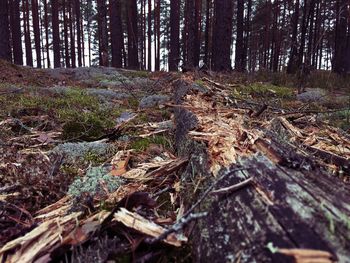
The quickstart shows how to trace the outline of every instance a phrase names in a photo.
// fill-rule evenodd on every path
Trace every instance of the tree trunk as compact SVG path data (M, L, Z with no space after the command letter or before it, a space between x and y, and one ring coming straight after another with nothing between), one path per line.
M99 46L99 62L101 66L108 66L108 39L107 24L107 20L106 16L107 14L106 1L104 0L97 0L98 20L98 26Z
M205 32L205 38L204 57L204 63L208 68L210 65L210 56L211 44L210 46L211 40L211 35L212 29L211 31L212 21L212 16L211 18L212 10L212 0L207 0L206 3L206 13Z
M194 60L193 62L195 66L198 66L199 65L201 46L201 32L202 8L202 0L195 0L195 21L194 48Z
M244 1L242 0L237 0L237 36L236 40L235 59L235 70L239 72L244 72L245 68L244 64L245 60L244 55L245 55L244 48Z
M148 48L147 46L148 52L147 57L148 67L147 67L150 72L152 69L152 0L148 0L148 28L147 32L148 36L147 38L148 42Z
M232 32L233 3L231 0L215 0L214 13L214 21L212 41L212 69L215 71L227 71L232 69L231 62L231 54Z
M75 43L74 24L74 1L69 1L69 18L70 36L70 42L71 46L70 50L71 56L71 64L74 69L76 66L76 58Z
M30 35L29 16L29 5L28 0L25 0L23 7L24 11L24 29L25 41L26 59L26 65L29 66L33 67L33 62L32 51Z
M292 31L291 46L289 60L287 68L287 73L292 74L296 72L297 70L296 62L296 58L298 53L298 43L297 39L298 33L298 25L299 15L300 5L299 0L297 0L295 4L295 8L291 23L293 28Z
M304 62L304 55L306 39L306 35L308 26L309 18L310 2L314 0L305 0L304 3L303 12L302 25L300 41L300 45L299 50L297 64L297 69L300 69L302 66Z
M135 0L130 0L128 1L127 2L127 18L128 40L128 68L133 69L139 69L138 50L138 24L137 1Z
M32 14L33 22L34 38L36 54L36 57L37 67L40 68L42 67L41 62L41 51L40 28L39 21L38 4L37 0L33 0L31 1L32 5Z
M51 66L50 56L49 45L49 34L48 15L48 11L47 0L45 0L43 1L44 5L44 18L45 36L46 42L45 44L47 60L47 67L50 68Z
M59 9L58 0L52 0L51 4L52 10L52 26L53 42L54 62L54 67L57 68L61 67L61 63L60 48L60 39L59 24L58 7Z
M159 71L160 69L160 0L155 0L154 17L154 27L155 43L154 47L155 57L155 71Z
M348 55L349 43L347 43L348 37L347 38L348 31L348 27L349 11L347 6L348 0L337 0L338 20L337 27L336 25L335 53L333 61L333 71L339 74L344 74L348 72L348 59L350 59L347 55Z
M198 66L198 62L197 65L195 60L196 40L196 36L197 30L195 12L195 4L194 0L186 0L185 11L185 24L186 22L184 45L185 48L184 67L186 70L190 70Z
M64 54L65 66L68 68L72 67L71 66L70 62L69 47L68 33L69 33L68 29L68 25L67 10L67 1L65 0L62 1L63 17L64 35L64 47L65 45L64 52L65 50Z
M170 5L170 43L169 64L169 70L172 71L178 71L178 67L180 52L180 48L179 44L180 40L179 38L180 28L180 4L178 0L171 0Z
M10 20L11 24L12 40L13 55L14 63L18 65L23 65L23 59L22 42L21 35L20 14L20 0L14 0L9 2L10 4Z
M0 0L0 59L5 59L3 60L11 61L10 40L9 19L8 4L7 0Z
M122 66L122 47L123 43L122 37L123 39L122 32L121 7L121 5L120 0L110 0L110 23L111 37L112 59L112 66L117 68L121 68Z
M78 62L78 66L81 67L82 65L82 55L81 36L81 15L80 4L80 0L75 0L74 2L75 10L76 24L77 42L77 48Z

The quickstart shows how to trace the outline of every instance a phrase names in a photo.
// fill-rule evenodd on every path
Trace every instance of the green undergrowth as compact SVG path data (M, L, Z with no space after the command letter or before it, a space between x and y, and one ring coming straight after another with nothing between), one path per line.
M38 92L35 88L30 88L23 94L9 94L4 96L0 96L0 102L2 106L0 110L0 117L4 118L9 115L18 118L27 115L49 115L51 121L57 122L57 124L63 128L63 139L74 140L74 139L89 140L93 140L105 134L106 129L110 129L116 124L115 121L125 109L118 106L114 107L107 107L99 103L98 98L86 94L82 89L74 88L69 89L63 94L47 94L42 92Z
M292 99L294 96L294 90L291 88L273 85L274 84L264 83L253 83L246 86L243 86L235 87L233 91L233 95L236 96L240 96L245 97L249 96L257 98L268 98L273 97L285 99Z
M140 138L136 139L130 144L130 148L135 150L138 151L144 151L152 144L159 145L167 149L170 149L172 144L170 140L170 139L163 135L153 135L153 136L145 138Z
M123 75L129 78L148 78L150 74L149 72L145 71L126 71L121 73L123 74Z

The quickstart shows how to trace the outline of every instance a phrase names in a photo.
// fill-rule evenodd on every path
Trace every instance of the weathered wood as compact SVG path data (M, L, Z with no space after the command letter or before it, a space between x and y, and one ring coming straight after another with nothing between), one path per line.
M295 262L295 257L290 256L296 251L303 253L317 253L316 258L313 262L320 262L317 256L327 255L321 262L350 262L350 206L348 202L350 198L350 187L330 175L311 157L289 144L279 140L277 134L268 131L265 138L258 139L255 144L257 153L250 157L240 158L238 162L230 167L223 168L218 176L228 173L224 180L218 184L216 190L234 185L243 182L249 178L253 178L254 183L232 193L221 195L211 195L201 203L195 212L208 212L208 216L198 221L192 232L193 253L196 262ZM197 117L187 109L178 106L175 111L175 116L177 132L176 141L178 152L185 156L189 155L189 163L182 175L182 180L186 190L182 195L188 207L216 180L209 171L208 153L205 144L192 141L186 136L189 131L195 129L196 125L194 121ZM318 250L322 252L312 252L305 250L284 250L297 248ZM280 248L276 254L268 248L268 245ZM244 171L237 171L237 167L248 168ZM190 184L197 184L191 189ZM330 253L333 258L329 259Z

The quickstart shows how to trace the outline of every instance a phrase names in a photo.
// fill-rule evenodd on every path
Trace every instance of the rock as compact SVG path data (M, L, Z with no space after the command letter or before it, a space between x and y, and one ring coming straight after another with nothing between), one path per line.
M99 98L106 99L126 99L130 97L130 95L123 92L119 92L111 90L105 89L101 89L89 88L85 89L85 90L88 95L94 96L98 96Z
M165 95L153 95L145 97L140 101L140 108L150 108L155 107L166 102L170 100L170 97Z
M297 95L297 99L303 102L316 102L325 101L326 99L327 92L323 89L316 88L314 89L306 89L306 92L302 93Z

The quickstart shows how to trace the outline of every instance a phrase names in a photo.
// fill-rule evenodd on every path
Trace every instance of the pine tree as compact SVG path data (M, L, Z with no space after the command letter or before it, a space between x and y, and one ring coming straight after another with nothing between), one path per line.
M123 37L122 32L123 32L122 28L121 9L121 5L120 0L110 0L110 22L111 38L112 60L112 66L114 67L121 68L122 66L122 55Z
M12 0L14 1L9 1L10 5L10 22L12 44L13 51L13 55L14 63L19 65L23 65L23 60L22 41L21 36L20 15L20 0Z
M232 32L233 4L231 0L215 0L214 5L214 20L212 42L212 69L215 71L226 71L232 69L231 62L231 54Z
M41 41L40 30L39 19L38 4L38 0L33 0L31 1L32 13L33 22L34 38L36 54L36 59L37 67L40 68L42 67L41 61L42 63L41 54Z
M0 0L0 59L11 61L10 41L9 20L9 15L8 4L7 0Z
M170 13L170 25L171 29L170 34L170 43L169 64L169 70L172 71L176 71L178 70L178 66L180 53L180 47L179 43L180 41L179 37L180 29L180 2L177 0L171 0L170 3L171 7L170 8L171 12Z
M52 23L53 46L54 58L54 67L57 68L61 67L61 59L60 50L61 52L60 45L60 41L59 22L59 17L58 10L59 6L58 4L58 0L51 0Z
M128 47L128 68L133 69L139 69L138 48L138 32L137 23L138 19L137 8L137 4L136 0L131 0L127 1L127 15Z
M237 0L237 34L236 39L235 60L235 70L239 72L243 72L245 69L244 61L245 63L244 42L244 1L242 0Z

